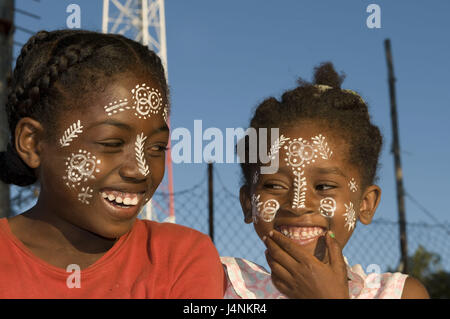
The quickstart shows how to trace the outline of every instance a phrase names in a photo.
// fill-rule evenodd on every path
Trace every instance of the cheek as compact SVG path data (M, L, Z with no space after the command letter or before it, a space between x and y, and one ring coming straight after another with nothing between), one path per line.
M252 205L252 213L253 221L256 226L259 222L266 223L272 223L276 216L278 212L280 207L280 203L275 199L271 198L268 196L262 196L259 194L253 194L251 199Z

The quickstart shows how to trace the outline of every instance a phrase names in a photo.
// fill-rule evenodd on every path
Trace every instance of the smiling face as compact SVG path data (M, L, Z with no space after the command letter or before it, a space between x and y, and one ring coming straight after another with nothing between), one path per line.
M58 117L57 143L53 140L42 143L41 164L38 170L41 186L40 202L51 211L70 223L107 238L116 238L126 233L131 227L142 206L151 198L164 176L165 160L165 150L168 142L169 132L165 121L167 98L160 93L164 91L151 78L127 73L114 78L102 93L90 93L76 102L86 106L66 113Z
M254 227L260 238L267 236L270 231L274 229L284 234L298 244L303 246L313 254L318 239L325 231L330 230L334 232L339 243L343 247L351 236L358 219L365 224L369 224L379 201L380 190L377 186L372 185L363 189L359 187L362 183L360 171L355 166L350 164L350 148L342 136L333 130L315 122L302 121L296 128L280 129L279 168L276 174L260 174L255 170L252 186L241 188L241 202L245 215L246 222L254 222Z

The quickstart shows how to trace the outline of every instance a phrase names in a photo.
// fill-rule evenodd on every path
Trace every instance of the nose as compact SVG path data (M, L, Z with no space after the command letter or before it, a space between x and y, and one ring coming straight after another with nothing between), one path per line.
M150 178L151 174L149 167L144 155L134 151L128 153L119 169L119 174L122 178L124 180L128 182L137 183L141 183L145 181Z
M310 190L306 182L306 179L300 179L302 178L296 180L293 186L290 196L291 200L291 204L288 210L293 214L299 216L306 214L312 214L318 211L318 204L319 200L312 190Z

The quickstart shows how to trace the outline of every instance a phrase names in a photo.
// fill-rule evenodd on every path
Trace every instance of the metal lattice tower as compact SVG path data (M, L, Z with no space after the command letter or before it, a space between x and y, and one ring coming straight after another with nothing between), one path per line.
M102 32L120 34L139 42L147 46L159 55L165 68L166 78L168 81L166 36L164 0L103 0L103 9ZM169 149L166 155L166 166L167 174L166 178L160 186L160 189L170 194L167 198L168 203L156 203L153 198L141 214L142 218L155 219L155 208L167 216L166 221L175 222L174 204L173 197L173 187L172 166L170 148L170 137L169 140Z

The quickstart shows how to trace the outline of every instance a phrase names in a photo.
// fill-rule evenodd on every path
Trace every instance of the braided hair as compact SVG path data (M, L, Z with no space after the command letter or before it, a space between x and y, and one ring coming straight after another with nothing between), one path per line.
M162 62L157 55L146 47L121 35L105 34L82 30L59 30L50 32L41 31L31 37L23 47L19 56L10 82L6 110L11 138L5 151L0 153L0 180L8 184L15 184L21 186L30 185L38 181L32 169L25 164L19 156L15 148L15 128L21 118L30 117L42 123L49 133L47 139L56 129L58 115L71 109L83 107L82 103L74 103L75 97L80 97L103 85L115 75L130 71L143 73L155 79L162 89L167 99L169 98L169 91Z
M354 91L341 89L341 85L345 77L343 74L339 75L331 62L325 62L315 68L313 84L302 79L298 80L298 87L283 93L280 101L273 97L267 98L257 107L249 125L255 129L264 128L279 128L285 126L293 126L302 120L309 120L320 121L340 134L350 145L348 160L358 168L362 178L362 186L372 185L376 179L379 155L382 145L382 138L379 128L372 124L366 102ZM255 164L251 164L246 159L241 165L244 185L250 186ZM247 155L249 144L245 142Z

